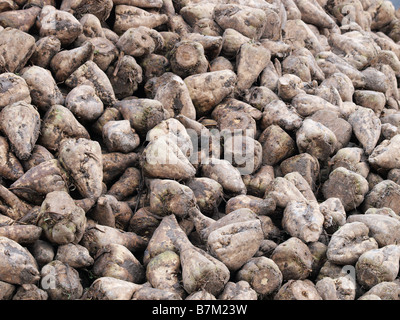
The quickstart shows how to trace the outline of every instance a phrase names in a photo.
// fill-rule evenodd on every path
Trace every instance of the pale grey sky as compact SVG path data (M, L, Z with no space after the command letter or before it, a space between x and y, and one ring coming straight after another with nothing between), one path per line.
M397 10L400 6L400 0L390 0L394 5Z

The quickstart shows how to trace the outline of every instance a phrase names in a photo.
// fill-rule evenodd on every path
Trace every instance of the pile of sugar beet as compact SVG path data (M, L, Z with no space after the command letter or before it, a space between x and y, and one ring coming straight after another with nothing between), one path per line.
M400 292L399 270L400 252L400 95L398 84L400 73L400 14L387 0L65 0L0 0L0 300L319 300L398 300Z

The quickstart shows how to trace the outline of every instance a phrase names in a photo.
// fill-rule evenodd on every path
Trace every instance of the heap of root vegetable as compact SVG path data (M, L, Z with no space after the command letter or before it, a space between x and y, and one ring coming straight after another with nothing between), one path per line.
M313 299L318 300L399 299L400 219L400 93L397 85L400 74L400 18L389 0L65 0L0 0L0 299L31 300L115 300L185 300L256 300Z

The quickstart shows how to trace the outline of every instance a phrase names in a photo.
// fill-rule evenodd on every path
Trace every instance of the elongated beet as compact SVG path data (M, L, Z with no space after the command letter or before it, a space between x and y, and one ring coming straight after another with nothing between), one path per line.
M1 129L8 139L10 141L11 147L17 157L21 160L27 160L30 156L39 136L40 128L40 115L36 108L32 105L24 102L17 102L2 109L0 113L0 123Z

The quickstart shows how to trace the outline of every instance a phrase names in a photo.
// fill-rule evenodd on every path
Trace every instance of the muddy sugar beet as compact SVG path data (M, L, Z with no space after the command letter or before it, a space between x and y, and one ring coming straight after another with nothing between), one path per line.
M0 0L0 300L399 300L400 215L400 44L400 14L388 0L150 0L43 0Z

